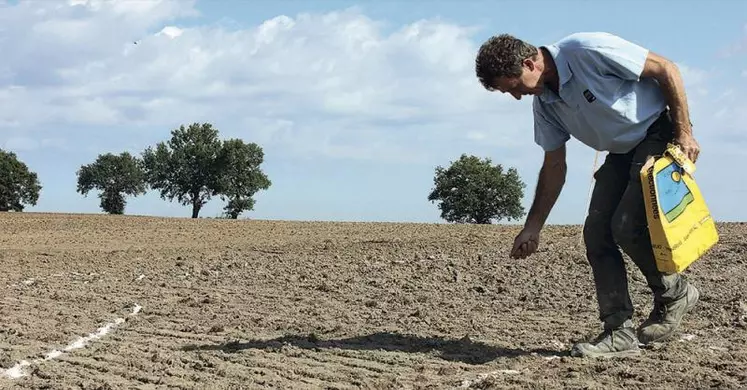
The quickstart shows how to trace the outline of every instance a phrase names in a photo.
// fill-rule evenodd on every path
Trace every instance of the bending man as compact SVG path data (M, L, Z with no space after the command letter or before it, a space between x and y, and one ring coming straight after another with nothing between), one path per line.
M574 345L570 353L575 356L616 356L639 353L638 344L665 340L673 334L684 316L698 302L699 292L679 274L664 274L657 270L649 236L639 172L649 156L662 154L668 142L677 143L694 163L697 159L700 148L693 137L684 87L677 67L670 61L645 48L608 33L576 33L550 45L537 47L507 34L492 37L482 45L476 59L476 76L487 90L508 93L518 99L525 95L533 95L534 140L545 152L534 200L523 229L516 238L510 256L524 259L536 251L541 230L565 182L566 168L566 143L572 136L595 150L609 152L604 163L595 174L596 181L583 233L587 255L595 282L599 311L604 330L595 340ZM634 262L645 277L654 297L654 309L636 333L631 320L633 312L625 266L618 245Z

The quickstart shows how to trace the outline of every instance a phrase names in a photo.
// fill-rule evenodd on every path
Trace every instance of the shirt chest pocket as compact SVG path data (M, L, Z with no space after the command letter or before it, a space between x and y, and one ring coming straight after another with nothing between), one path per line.
M563 86L563 90L561 92L561 97L564 102L569 110L576 113L584 109L583 104L587 103L588 104L584 97L584 92L585 88L583 85L576 82L570 82Z

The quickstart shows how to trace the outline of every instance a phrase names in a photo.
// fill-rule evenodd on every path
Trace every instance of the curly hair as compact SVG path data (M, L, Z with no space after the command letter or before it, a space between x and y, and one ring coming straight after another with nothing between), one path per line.
M527 58L536 56L537 52L536 47L513 36L508 34L503 34L489 38L486 42L482 44L476 57L475 64L476 75L479 80L486 89L491 90L495 89L492 83L496 78L505 77L520 77L522 70L522 61Z

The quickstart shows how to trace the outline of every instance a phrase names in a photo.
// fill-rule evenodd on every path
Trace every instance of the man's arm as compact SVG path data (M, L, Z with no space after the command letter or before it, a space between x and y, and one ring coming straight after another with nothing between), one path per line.
M675 137L675 141L683 150L683 152L695 163L699 153L699 147L693 136L686 94L683 81L678 68L673 62L653 52L649 52L644 65L641 77L650 77L656 79L661 87L664 94L671 112L674 125Z
M567 169L566 154L566 147L564 143L560 148L545 153L543 164L540 170L534 201L527 216L525 227L538 231L543 227L565 183Z
M539 243L539 234L565 183L567 167L566 158L566 147L564 143L556 150L545 152L543 164L540 170L535 196L523 229L515 239L510 255L514 258L525 258L537 250Z

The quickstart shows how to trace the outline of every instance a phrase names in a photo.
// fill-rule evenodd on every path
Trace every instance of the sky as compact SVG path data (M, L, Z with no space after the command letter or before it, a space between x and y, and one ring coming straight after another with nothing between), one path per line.
M256 206L241 218L338 221L442 222L437 205L428 201L436 166L446 166L466 152L518 170L526 186L523 204L529 210L543 153L533 140L531 101L484 90L474 76L474 57L482 41L504 31L537 45L548 44L578 31L606 31L628 39L678 63L684 79L696 138L702 148L695 177L715 219L722 221L747 221L747 209L740 206L747 193L747 177L740 168L747 140L747 2L731 1L539 1L462 2L430 1L170 1L120 0L0 1L0 148L12 151L37 174L43 187L37 205L25 209L32 212L101 213L97 191L85 197L76 192L76 171L103 153L140 153L147 147L168 139L172 129L195 122L211 122L224 139L237 137L261 145L266 156L262 167L273 186L255 195ZM595 157L600 165L604 156L572 139L568 145L568 179L547 223L578 224L584 220ZM160 198L153 189L146 195L127 199L126 214L189 218L192 209ZM225 202L214 197L199 214L203 217L219 217Z

